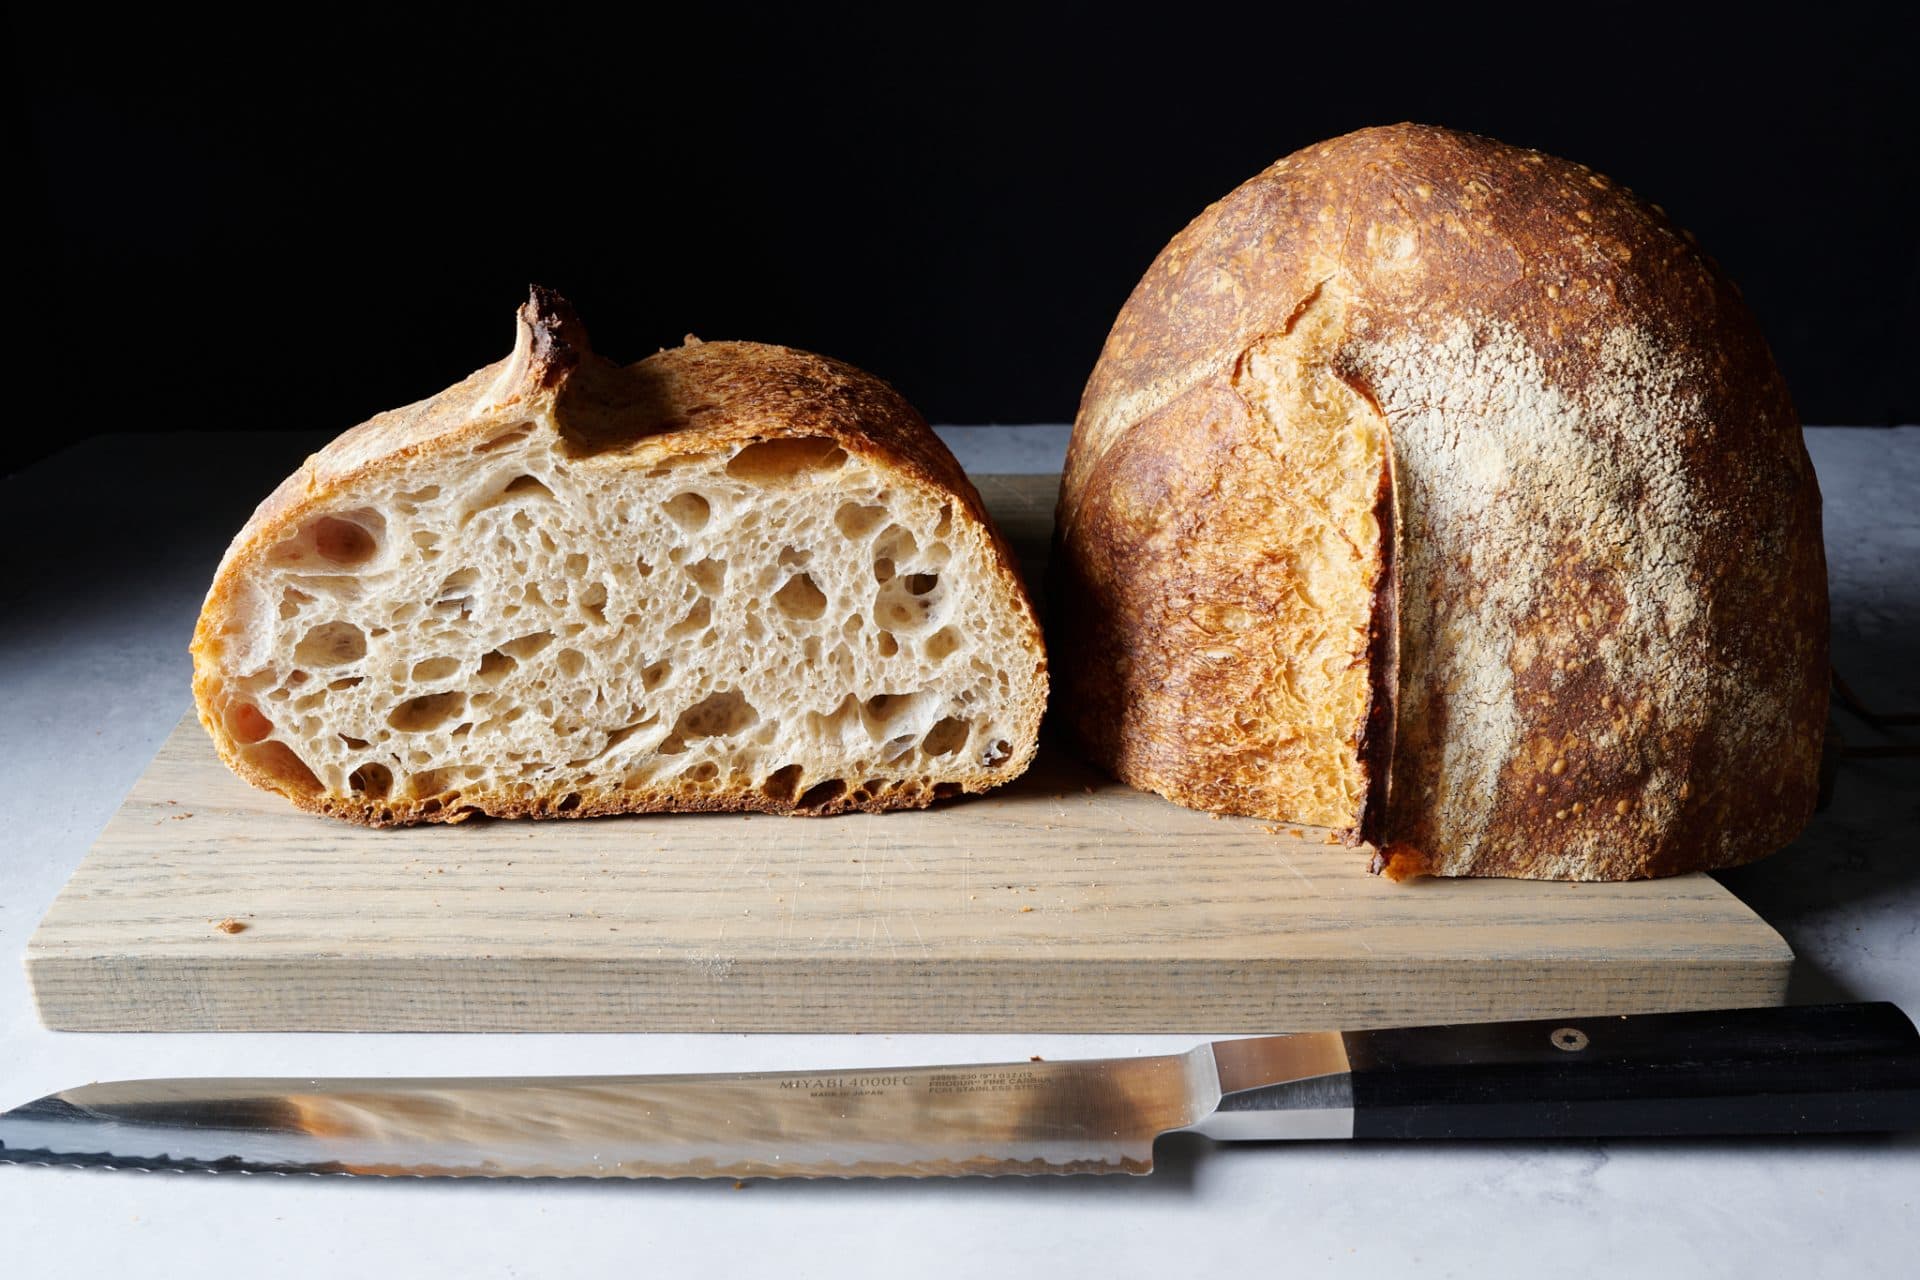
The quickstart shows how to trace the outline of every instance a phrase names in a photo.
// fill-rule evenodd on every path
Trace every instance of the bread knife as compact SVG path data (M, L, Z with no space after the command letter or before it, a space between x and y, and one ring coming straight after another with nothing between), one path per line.
M518 1078L184 1079L97 1083L53 1094L0 1115L0 1161L153 1170L494 1178L606 1178L915 1177L960 1175L1150 1173L1156 1137L1186 1131L1220 1140L1546 1138L1866 1132L1920 1129L1920 1035L1899 1008L1883 1002L1280 1035L1206 1043L1180 1054L1105 1059L742 1074Z

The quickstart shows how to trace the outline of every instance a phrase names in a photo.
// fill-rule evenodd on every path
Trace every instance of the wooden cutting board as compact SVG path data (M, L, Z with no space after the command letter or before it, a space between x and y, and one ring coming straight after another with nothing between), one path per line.
M992 795L921 812L811 820L731 815L663 816L370 831L305 815L229 775L189 715L136 784L27 945L27 973L46 1025L73 1030L851 1031L1246 1032L1769 1004L1783 998L1792 953L1772 929L1708 876L1614 885L1487 881L1388 882L1364 874L1367 852L1332 845L1320 830L1195 813L1097 776L1050 746L1024 778ZM1053 477L984 477L980 488L1034 572L1046 544Z

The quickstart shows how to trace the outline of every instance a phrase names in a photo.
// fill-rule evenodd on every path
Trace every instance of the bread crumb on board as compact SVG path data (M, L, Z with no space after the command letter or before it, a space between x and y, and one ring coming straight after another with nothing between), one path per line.
M247 924L233 917L227 917L212 925L218 931L230 935L241 933L248 928Z

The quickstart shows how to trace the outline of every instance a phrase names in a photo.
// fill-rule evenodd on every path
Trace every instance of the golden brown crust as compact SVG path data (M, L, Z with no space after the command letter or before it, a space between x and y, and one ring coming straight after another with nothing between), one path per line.
M520 312L515 352L432 398L379 415L337 437L274 490L230 543L211 586L191 645L197 713L223 761L249 783L284 795L301 808L369 826L459 821L480 813L502 817L570 817L639 812L760 812L815 815L924 806L950 795L984 791L1020 775L1031 760L1045 701L1046 662L1039 624L1013 552L953 455L902 397L879 378L842 362L785 347L739 342L690 342L624 368L593 354L579 320L560 296L536 286ZM584 789L559 793L529 784L460 797L456 804L436 799L330 795L317 785L257 762L231 735L220 705L221 624L239 605L241 567L355 484L395 474L423 459L461 454L516 421L550 412L571 456L599 466L642 471L667 458L728 451L761 438L821 437L886 469L898 482L958 500L956 516L986 543L1022 614L1036 668L1038 694L1017 716L1023 729L1011 759L970 771L957 783L857 781L786 798L730 783L676 781L638 791Z
M1133 645L1167 596L1195 589L1181 571L1138 564L1133 540L1116 536L1114 513L1138 499L1146 476L1184 468L1197 498L1222 471L1215 417L1195 409L1228 388L1235 361L1325 289L1345 301L1347 329L1333 358L1389 422L1402 524L1398 536L1399 674L1375 696L1398 699L1388 804L1364 819L1399 872L1615 880L1745 863L1788 842L1811 814L1825 714L1826 599L1817 487L1788 394L1752 317L1725 276L1662 212L1585 167L1469 135L1404 124L1362 131L1290 155L1207 210L1159 255L1119 316L1081 402L1058 509L1067 712L1092 754L1131 782L1155 785L1137 765L1139 725L1154 725L1156 757L1207 752L1221 763L1222 787L1185 801L1215 807L1236 789L1232 744L1212 742L1157 714L1177 652L1146 681L1121 679L1105 690L1079 678L1088 656ZM1225 555L1177 542L1164 565Z
M656 789L652 796L624 790L587 788L548 795L529 787L523 800L492 793L482 803L445 804L437 798L369 800L287 788L282 780L254 767L249 761L222 749L222 760L253 785L283 794L301 810L373 828L429 823L456 824L474 818L573 818L656 813L765 813L777 816L818 817L853 812L878 813L896 809L925 808L936 802L982 791L1007 779L997 778L983 785L954 783L859 786L816 798L781 802L755 790L685 784Z

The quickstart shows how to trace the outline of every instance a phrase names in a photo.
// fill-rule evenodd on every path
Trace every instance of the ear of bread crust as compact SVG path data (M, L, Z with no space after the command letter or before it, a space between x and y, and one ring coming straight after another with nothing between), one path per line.
M623 368L595 354L566 301L539 288L517 315L514 354L430 400L371 419L316 454L263 504L227 550L192 644L199 718L235 772L312 810L371 824L503 816L721 809L819 813L916 805L1009 781L1031 760L1046 692L1045 651L1013 558L952 456L890 387L847 365L783 348L740 343L696 343Z
M1245 508L1226 526L1204 511L1146 512L1168 467L1186 466L1186 498L1218 514L1257 476L1276 482L1312 398L1264 415L1271 432L1247 429L1234 372L1276 335L1323 318L1311 355L1380 415L1389 438L1395 535L1381 544L1371 650L1373 703L1348 768L1369 780L1359 824L1387 873L1620 879L1739 864L1787 843L1811 813L1825 713L1826 602L1817 488L1785 387L1737 290L1664 214L1582 166L1444 129L1407 125L1361 131L1288 156L1208 209L1161 253L1119 315L1081 401L1060 500L1056 646L1063 652L1063 716L1095 758L1128 780L1191 804L1303 820L1275 802L1293 784L1269 773L1260 724L1229 725L1182 671L1204 669L1211 688L1255 689L1284 677L1297 647L1243 649L1222 671L1208 667L1207 646L1166 631L1197 591L1178 564L1286 563L1307 530L1276 491L1264 526ZM1239 605L1263 623L1284 590L1221 569L1202 584L1215 608ZM1081 677L1101 652L1121 658L1115 689ZM1235 785L1198 793L1174 775L1205 777L1204 758ZM1120 562L1141 565L1123 590L1103 590ZM1153 636L1172 640L1171 652L1147 658ZM1116 512L1142 513L1118 537Z

